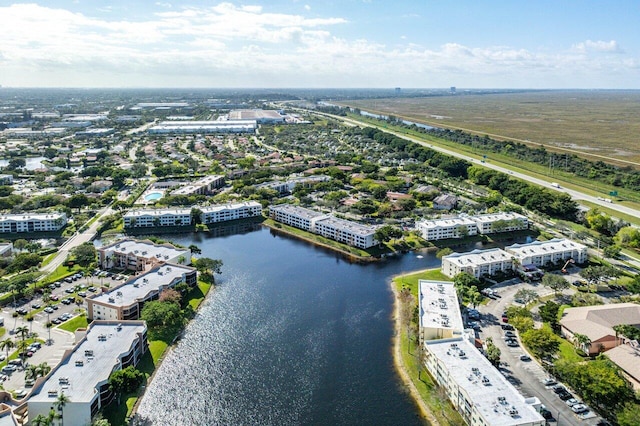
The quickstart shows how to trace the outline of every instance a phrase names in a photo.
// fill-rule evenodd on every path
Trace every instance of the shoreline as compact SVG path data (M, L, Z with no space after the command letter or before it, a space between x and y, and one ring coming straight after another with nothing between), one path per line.
M369 263L378 261L381 259L370 255L365 257L357 255L333 246L323 243L311 238L309 238L290 232L283 228L278 228L268 223L263 222L261 225L267 227L273 231L280 232L286 235L312 244L321 247L328 249L341 254L351 260L361 262L365 262Z
M443 426L434 415L425 402L411 379L401 354L401 333L402 327L400 315L400 304L398 291L394 284L394 279L406 274L392 276L389 283L394 296L393 316L394 324L394 331L392 352L393 354L394 366L399 376L405 387L420 410L421 417L433 426ZM416 273L421 271L413 271L412 274Z

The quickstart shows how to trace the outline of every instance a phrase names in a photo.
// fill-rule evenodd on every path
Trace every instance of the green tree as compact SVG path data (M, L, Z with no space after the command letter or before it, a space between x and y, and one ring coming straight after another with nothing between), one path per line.
M454 251L449 247L445 247L440 249L436 252L436 257L439 259L450 254L454 253Z
M88 267L96 261L97 257L97 252L92 242L86 242L74 248L71 252L73 257L78 264L83 267Z
M203 257L196 260L194 263L195 268L200 272L208 272L220 274L222 273L221 269L223 265L222 259L220 260Z
M121 370L114 371L109 377L108 381L111 391L118 395L118 401L120 401L120 396L126 393L135 392L143 382L146 375L132 366L129 366Z
M202 223L202 219L203 211L196 207L192 207L190 215L191 215L192 223L196 225L200 224Z
M621 252L621 247L618 245L612 244L614 245L610 245L603 248L603 256L606 258L618 258Z
M9 355L9 350L14 349L15 345L14 341L10 338L3 339L5 340L0 341L0 350L5 350L6 354L5 359L8 359Z
M549 323L553 330L557 330L558 326L558 314L560 306L559 304L553 301L549 300L544 304L539 307L539 315L543 321Z
M374 238L381 243L383 243L393 239L401 238L403 234L401 229L390 225L384 225L376 230L374 234Z
M77 209L77 212L80 213L80 209L90 204L90 201L88 197L84 194L74 194L69 198L67 202L67 206L72 209Z
M548 273L543 276L541 281L542 285L551 288L554 292L556 296L564 290L569 288L570 286L569 282L563 277L555 274Z
M617 421L619 426L638 426L638 419L640 419L640 405L636 403L632 402L627 402L617 414Z
M184 320L179 306L174 303L155 301L145 303L141 313L141 319L146 321L152 339L157 339L161 340L168 339L172 339L176 332L183 326Z
M525 305L528 305L529 303L534 301L538 299L538 293L533 290L522 288L515 293L514 298L515 299L519 299L523 301Z
M70 401L69 397L65 395L63 390L58 396L55 402L54 403L54 407L57 409L58 413L56 417L60 418L63 426L64 424L63 416L64 412L64 408Z
M590 353L589 346L590 348L591 343L591 339L586 335L578 333L573 334L573 342L576 347L580 349L584 352L588 354Z
M539 358L545 356L552 356L559 350L560 344L560 339L547 328L542 328L540 329L530 329L521 334L523 343Z
M510 323L521 333L523 333L529 330L533 329L534 325L533 319L529 317L520 316L516 316L509 319Z
M192 254L201 254L202 252L202 250L196 245L192 244L191 246L190 244L188 248Z
M500 362L501 352L499 348L494 344L493 339L490 337L486 339L486 356L490 363L496 367L496 368L500 366Z

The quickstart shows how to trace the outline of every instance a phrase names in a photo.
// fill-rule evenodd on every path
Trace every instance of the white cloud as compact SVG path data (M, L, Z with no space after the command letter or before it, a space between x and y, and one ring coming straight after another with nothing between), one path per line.
M586 41L576 44L573 47L576 51L583 52L622 52L618 44L615 40L605 41L597 40L599 41L586 40Z
M307 4L305 6L304 4L304 9L308 11L311 10L311 6Z
M167 2L156 2L155 5L160 7L167 8L172 8L172 4Z
M227 2L206 8L186 7L161 11L142 21L116 20L113 16L96 18L66 10L27 4L0 7L2 84L18 86L42 85L63 86L230 86L295 87L380 86L447 87L453 84L462 87L550 87L548 81L574 81L581 76L589 82L597 75L608 75L607 69L639 78L639 62L624 55L585 55L587 51L621 52L616 42L583 42L564 52L551 53L508 46L468 46L456 42L429 48L404 39L391 45L364 39L351 39L335 36L334 27L350 25L346 19L339 17L308 18L302 15L270 12L260 6L236 6Z

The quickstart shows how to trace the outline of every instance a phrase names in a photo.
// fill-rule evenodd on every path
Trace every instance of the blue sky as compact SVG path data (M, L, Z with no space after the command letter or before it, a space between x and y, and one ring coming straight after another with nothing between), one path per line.
M251 1L120 1L69 0L16 3L0 0L0 85L18 87L416 87L433 88L455 86L462 88L593 88L640 89L640 1L551 1L342 0L315 1L295 0Z

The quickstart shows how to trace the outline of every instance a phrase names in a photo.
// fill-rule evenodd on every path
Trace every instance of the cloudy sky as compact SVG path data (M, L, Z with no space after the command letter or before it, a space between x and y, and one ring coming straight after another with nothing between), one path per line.
M392 87L437 88L453 86L464 88L640 88L640 1L490 0L268 0L227 1L67 0L14 3L0 0L0 84L6 87L223 87L255 88L300 87Z

